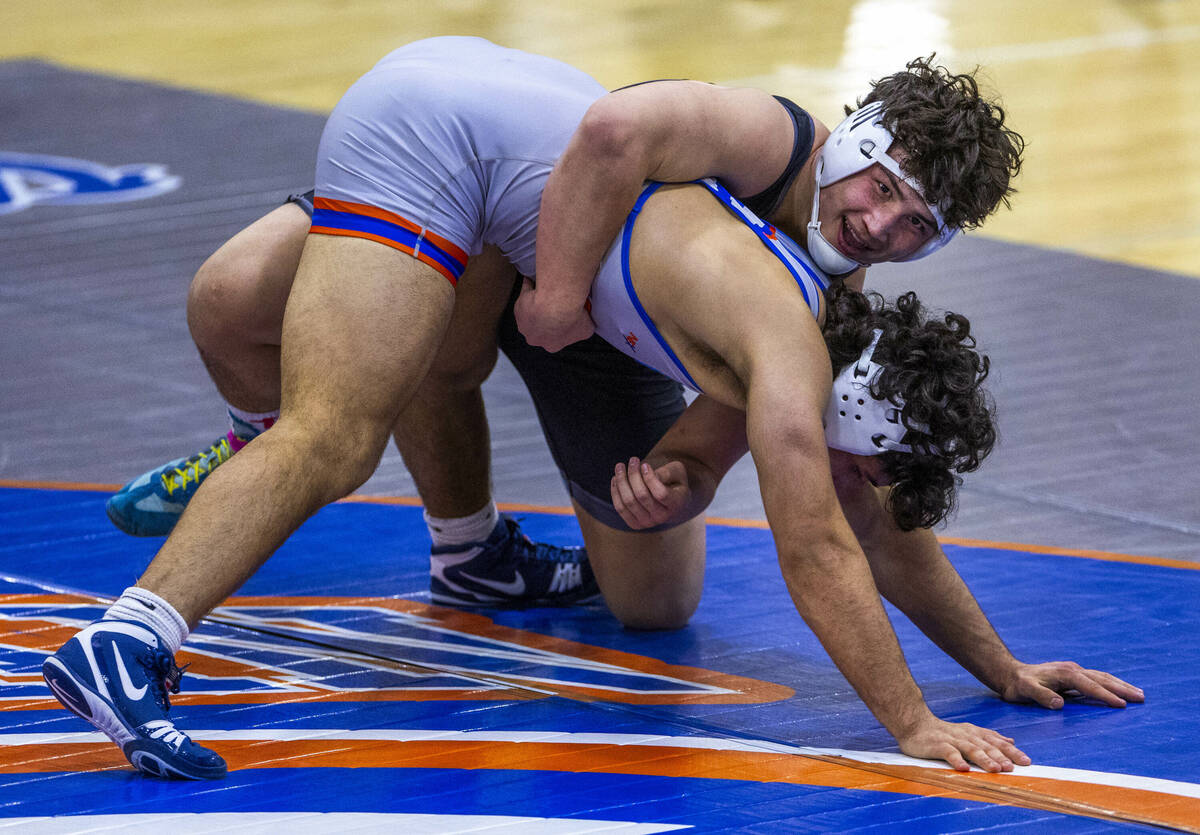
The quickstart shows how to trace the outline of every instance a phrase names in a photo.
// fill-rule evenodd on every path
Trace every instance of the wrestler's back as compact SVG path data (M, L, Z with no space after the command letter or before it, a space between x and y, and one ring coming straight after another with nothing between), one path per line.
M715 181L706 180L697 185L648 186L619 236L608 251L590 291L590 311L600 337L630 357L693 390L706 393L729 406L742 407L744 396L739 380L720 355L695 336L695 323L715 317L723 320L746 319L741 312L763 302L777 309L794 309L796 315L820 324L824 318L824 293L829 281L800 245L755 216ZM719 297L731 295L743 304L712 302Z

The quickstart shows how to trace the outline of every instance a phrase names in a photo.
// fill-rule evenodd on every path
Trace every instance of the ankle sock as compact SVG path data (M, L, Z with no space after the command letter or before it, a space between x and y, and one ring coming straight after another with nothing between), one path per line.
M485 541L495 528L499 520L499 512L494 502L489 502L484 508L468 516L448 519L433 517L426 510L424 517L434 546L450 546Z
M121 596L103 615L102 620L133 621L149 628L158 635L172 656L176 654L189 633L187 623L168 602L150 591L135 586L126 589Z
M230 439L232 444L235 438L241 442L234 450L240 449L246 443L269 429L277 420L279 416L279 410L260 413L248 412L227 404L227 408L231 428Z

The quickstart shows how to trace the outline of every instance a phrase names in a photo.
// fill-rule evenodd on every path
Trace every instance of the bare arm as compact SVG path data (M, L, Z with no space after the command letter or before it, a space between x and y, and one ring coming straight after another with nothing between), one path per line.
M646 180L681 182L708 176L720 177L735 194L752 194L769 186L785 168L792 149L794 128L785 109L768 94L758 90L724 88L692 81L662 81L620 90L602 97L591 106L550 175L543 192L537 236L537 286L526 285L515 312L520 329L530 343L554 351L590 334L592 327L583 306L593 278L607 248L616 237Z
M931 714L907 667L864 556L837 501L821 419L832 385L830 361L820 329L789 274L744 230L734 231L729 215L697 188L663 189L647 203L630 246L630 271L643 305L702 388L714 398L745 413L746 442L757 467L767 516L775 539L781 570L795 607L872 712L911 756L942 759L962 770L969 760L990 771L1010 770L1015 762L1028 762L1010 740L982 727L942 722Z
M831 473L821 417L830 389L829 362L816 324L790 340L780 328L762 328L775 338L748 354L738 376L747 382L746 422L749 447L757 466L764 505L776 544L781 570L795 607L868 708L899 743L903 751L913 756L942 759L962 771L972 762L989 771L1007 771L1030 760L1010 740L993 731L964 723L947 723L933 716L910 672L880 600L868 562L840 508Z
M637 458L616 464L611 486L614 507L630 527L637 530L663 525L679 525L702 513L712 501L718 485L728 471L747 451L744 413L701 394L685 411L642 461Z
M1011 654L929 529L900 532L885 509L886 490L879 491L864 482L838 484L838 494L848 518L867 554L879 591L917 625L938 646L984 684L1009 701L1032 701L1051 709L1062 708L1062 692L1074 691L1114 707L1123 707L1129 701L1143 701L1141 690L1107 673L1083 668L1074 662L1022 663Z

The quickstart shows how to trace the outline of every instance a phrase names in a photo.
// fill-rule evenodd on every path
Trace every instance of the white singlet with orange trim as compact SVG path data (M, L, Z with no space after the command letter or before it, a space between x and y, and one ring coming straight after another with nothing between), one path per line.
M414 42L390 53L349 89L329 118L319 145L312 233L358 237L378 241L422 260L454 283L462 273L468 257L479 253L484 245L497 245L522 274L532 276L540 199L547 176L591 103L606 92L600 84L583 72L553 59L505 48L474 37L441 37Z
M629 266L629 248L634 226L644 203L663 184L651 183L644 188L621 232L608 251L591 288L589 309L596 326L596 334L632 358L697 392L703 392L663 337L639 300L634 288ZM706 188L735 216L756 232L760 240L788 269L813 314L819 322L829 280L802 247L775 227L761 220L714 179L695 181Z

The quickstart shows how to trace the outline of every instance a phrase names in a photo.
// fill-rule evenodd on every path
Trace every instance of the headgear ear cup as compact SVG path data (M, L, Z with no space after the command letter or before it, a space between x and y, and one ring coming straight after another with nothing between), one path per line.
M884 367L873 361L873 354L883 333L880 329L875 329L872 341L862 352L858 359L845 367L834 380L832 392L823 417L827 447L858 455L873 456L889 451L912 452L912 446L902 441L909 428L919 432L927 432L929 428L919 425L906 425L901 416L904 403L894 404L889 400L875 398L870 388Z

